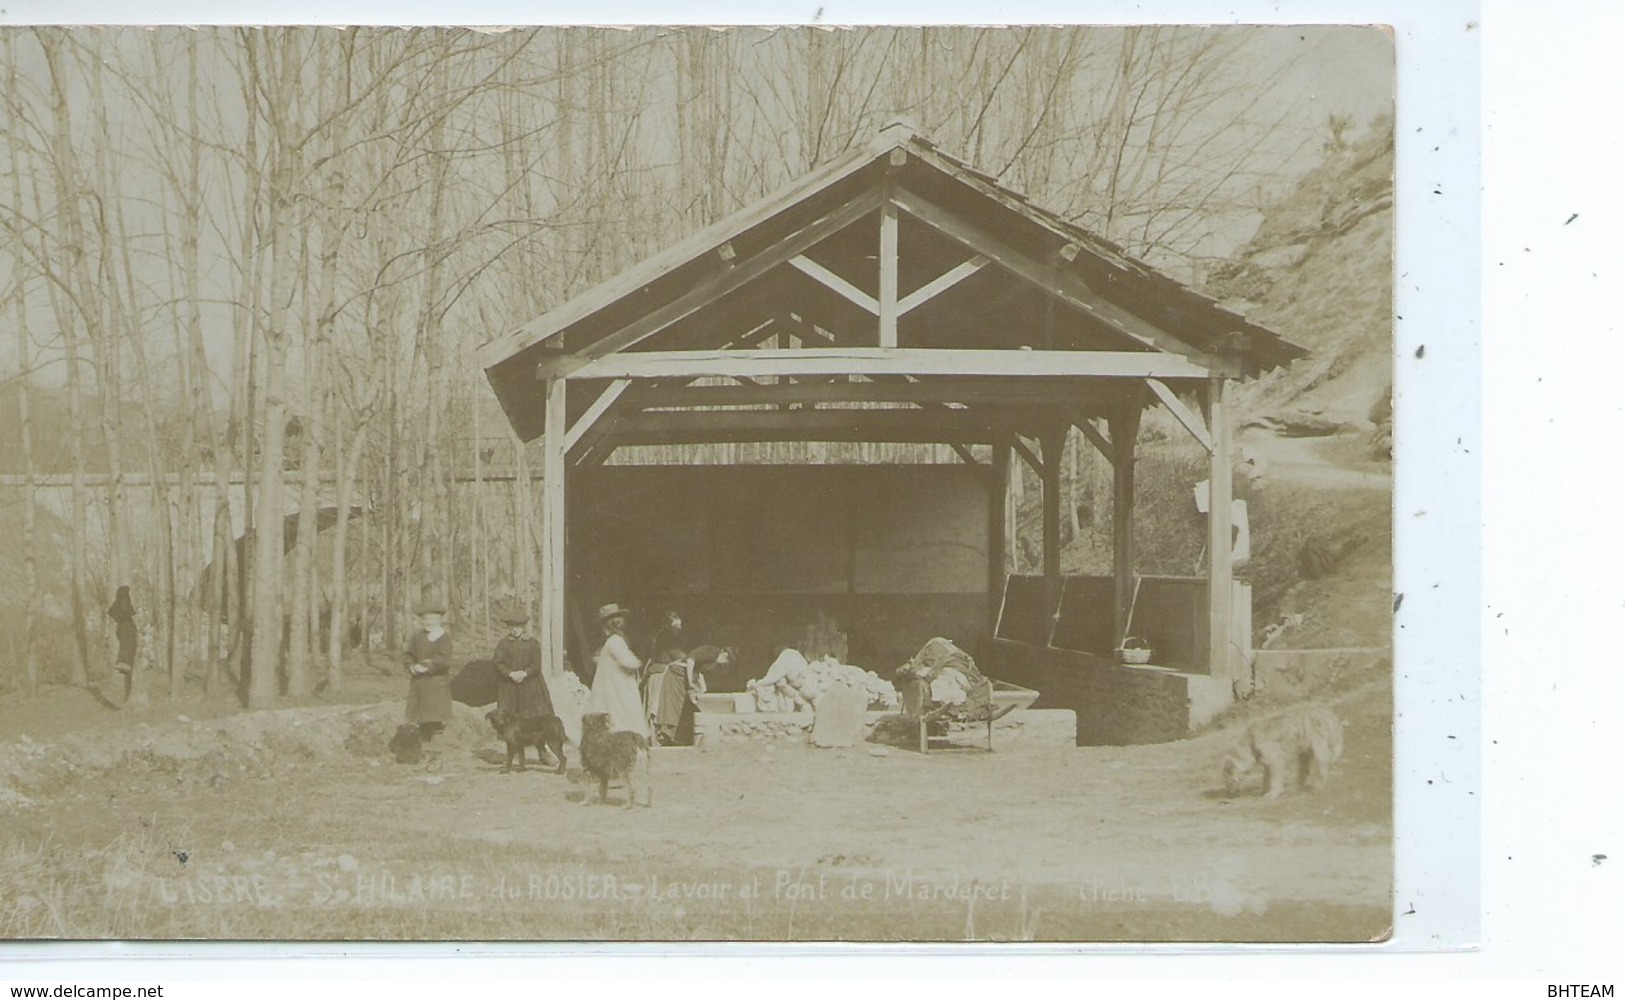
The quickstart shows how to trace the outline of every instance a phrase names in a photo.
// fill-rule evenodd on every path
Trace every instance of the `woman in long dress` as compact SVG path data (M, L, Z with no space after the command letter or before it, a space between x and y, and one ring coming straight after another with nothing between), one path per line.
M114 603L107 609L107 615L116 623L115 632L117 643L117 651L115 655L115 671L124 686L123 696L127 701L134 691L134 675L138 646L138 627L135 620L136 613L128 586L120 586L117 590Z
M639 682L641 662L632 651L625 637L626 624L629 613L617 604L612 603L601 607L597 619L605 637L596 657L594 676L586 710L588 714L603 713L609 716L611 731L626 731L636 733L648 739L649 733Z
M509 626L509 633L498 641L492 656L499 674L496 702L498 711L517 719L524 719L551 716L555 714L549 690L542 675L541 648L538 640L526 634L524 627L529 617L522 607L516 605L501 611L502 623Z
M443 625L444 605L427 600L418 607L421 628L408 639L404 655L409 675L406 721L417 725L425 742L445 728L451 719L452 705L449 674L452 668L452 638Z
M135 664L138 645L138 628L135 622L136 612L131 598L129 586L120 586L117 590L115 600L106 613L116 624L117 651L115 655L115 668L118 673L127 675L132 672Z

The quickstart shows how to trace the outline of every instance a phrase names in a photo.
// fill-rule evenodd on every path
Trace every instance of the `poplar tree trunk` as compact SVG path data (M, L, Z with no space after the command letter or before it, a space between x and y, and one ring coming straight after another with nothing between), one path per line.
M64 351L69 402L69 432L73 449L73 494L70 539L70 610L74 619L75 656L72 666L72 682L80 687L88 685L90 653L85 595L87 515L85 440L79 342L80 323L94 323L94 314L71 306L57 309ZM58 242L65 248L66 265L80 305L90 297L86 268L84 236L77 208L79 197L72 174L73 154L68 105L60 58L61 31L44 29L35 31L50 73L53 117L52 150ZM53 284L53 302L61 302ZM36 191L35 205L44 206Z
M21 241L13 242L12 306L17 337L17 351L20 373L18 389L18 426L24 471L23 563L25 600L23 610L23 668L29 693L37 695L39 685L38 631L40 614L40 590L37 569L36 540L36 486L30 397L34 352L29 326L26 293L28 268ZM10 192L13 205L19 212L24 204L21 180L23 168L17 144L8 144ZM9 89L15 93L17 88L15 36L7 32L6 43Z
M298 163L291 119L298 86L297 34L290 32L265 39L280 44L280 56L270 68L276 98L267 109L271 127L271 175L269 179L271 260L269 298L264 314L262 337L265 347L264 429L253 568L254 588L252 667L248 701L249 708L267 708L276 701L283 634L280 596L283 577L283 464L287 401L287 346L296 266L293 256L298 240L294 207Z

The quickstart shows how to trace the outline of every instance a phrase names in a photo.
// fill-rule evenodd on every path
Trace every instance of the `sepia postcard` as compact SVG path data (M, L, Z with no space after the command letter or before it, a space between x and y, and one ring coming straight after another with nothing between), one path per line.
M0 28L0 852L4 938L548 942L1385 942L1395 929L1394 491L1395 46L1383 26L635 28Z

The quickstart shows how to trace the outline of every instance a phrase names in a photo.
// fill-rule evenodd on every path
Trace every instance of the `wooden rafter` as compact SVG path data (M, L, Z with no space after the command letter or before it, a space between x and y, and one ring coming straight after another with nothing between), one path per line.
M991 261L985 256L979 254L963 262L902 298L898 303L898 314L904 315L979 271Z
M878 316L880 312L879 301L816 261L803 254L790 259L787 263L816 281L873 315Z
M857 147L820 169L793 182L771 196L674 245L511 332L484 345L479 352L479 365L487 369L520 351L551 339L610 303L637 292L641 288L674 271L697 256L717 248L807 198L809 194L823 190L866 168L878 154L895 147L899 138L883 134L865 147Z
M570 358L578 364L590 358L598 358L624 351L698 311L718 299L804 252L824 239L880 208L881 199L877 192L868 192L828 212L819 219L779 240L769 247L694 285L677 298L594 342L585 350Z
M761 321L749 329L730 340L724 349L742 349L746 347L758 346L774 335L773 326L777 319L769 318Z
M790 329L794 329L804 342L815 341L822 345L835 346L839 344L839 340L835 333L820 327L799 315L788 312L782 312L775 316L775 321Z
M899 190L892 195L893 202L912 215L975 252L987 256L997 265L1041 288L1059 300L1143 346L1197 360L1210 369L1222 367L1220 359L1210 357L1125 309L1104 299L1073 273L1056 266L1045 265L949 211L912 192Z
M585 465L601 464L614 449L601 447L614 423L615 417L611 411L635 412L649 405L648 400L658 394L679 391L692 391L691 379L643 380L623 386L612 394L608 390L595 401L589 412L600 403L605 403L588 424L578 421L567 437L566 453L576 456L575 461ZM730 343L757 346L773 335L774 318L767 318L759 321ZM615 380L611 386L623 384L627 380Z

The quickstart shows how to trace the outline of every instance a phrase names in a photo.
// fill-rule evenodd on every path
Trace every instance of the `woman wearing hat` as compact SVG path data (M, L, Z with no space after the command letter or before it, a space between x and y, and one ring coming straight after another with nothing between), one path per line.
M515 718L531 718L555 715L549 691L542 676L541 649L538 639L526 635L525 627L528 617L524 609L515 605L504 609L500 615L501 621L510 628L508 634L499 639L492 657L498 672L497 707L500 712Z
M596 656L595 671L586 712L608 714L612 731L630 731L648 738L649 733L639 685L641 663L628 644L624 633L629 612L617 604L611 603L600 608L597 619L605 638Z
M452 640L443 623L445 606L432 600L419 603L417 611L421 627L408 641L404 655L410 677L405 721L418 725L422 738L426 741L444 728L451 718L452 708L449 673L452 668Z

